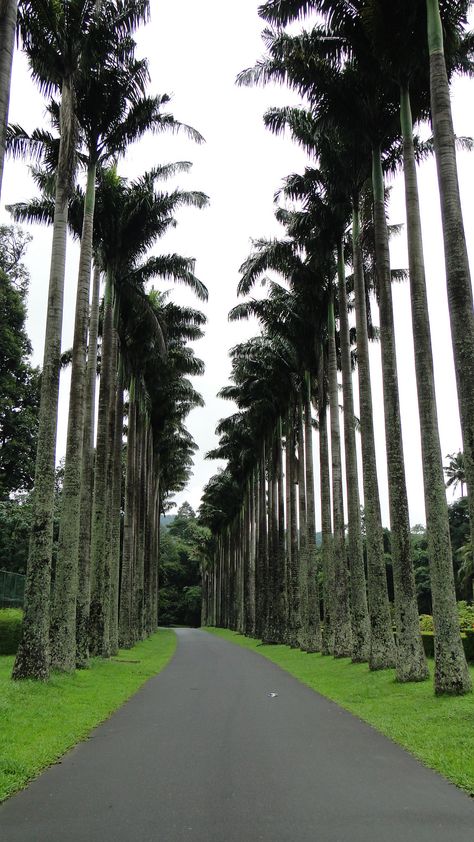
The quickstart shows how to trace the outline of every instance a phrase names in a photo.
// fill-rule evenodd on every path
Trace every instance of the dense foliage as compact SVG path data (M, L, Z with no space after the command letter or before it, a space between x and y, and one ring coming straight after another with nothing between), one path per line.
M26 307L29 279L23 260L30 237L16 226L0 226L0 501L6 501L12 493L31 489L33 482L37 437L39 402L39 369L32 367L29 361L32 348L25 329Z
M195 513L188 503L183 503L176 516L168 526L162 526L160 541L160 571L159 616L160 625L181 625L199 627L201 622L201 560L199 556L199 542L206 538L206 530L198 525Z

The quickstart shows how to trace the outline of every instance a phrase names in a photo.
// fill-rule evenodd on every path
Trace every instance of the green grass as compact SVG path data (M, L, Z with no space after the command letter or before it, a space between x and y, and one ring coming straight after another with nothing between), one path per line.
M371 673L366 665L354 665L347 659L337 660L317 654L310 655L283 645L269 646L227 630L208 628L209 632L254 651L269 659L303 683L357 716L408 750L426 765L436 770L470 794L474 796L474 693L461 697L434 697L432 680L416 684L400 684L395 682L393 670ZM430 667L432 673L433 664L431 660ZM471 672L474 681L474 667Z
M14 658L9 656L0 657L0 801L20 789L43 769L54 762L69 749L88 736L92 729L106 718L138 690L146 681L164 668L174 653L176 645L176 636L171 630L160 630L151 637L129 650L122 650L116 658L110 660L92 659L90 668L71 675L55 673L47 683L29 681L13 682L10 677Z

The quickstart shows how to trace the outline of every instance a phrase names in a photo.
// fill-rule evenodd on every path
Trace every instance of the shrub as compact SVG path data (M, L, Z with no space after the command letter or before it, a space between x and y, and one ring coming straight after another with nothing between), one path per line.
M462 637L461 637L467 661L474 664L474 629L465 633L462 633ZM432 632L422 632L422 640L425 653L428 658L434 658L434 636Z
M0 655L15 655L20 641L23 612L19 609L9 609L0 609Z
M474 629L474 606L470 605L465 601L459 601L457 604L460 623L460 628L462 632L473 631Z
M420 621L420 630L423 634L423 632L428 632L433 633L433 619L431 615L426 614L422 614L419 619Z

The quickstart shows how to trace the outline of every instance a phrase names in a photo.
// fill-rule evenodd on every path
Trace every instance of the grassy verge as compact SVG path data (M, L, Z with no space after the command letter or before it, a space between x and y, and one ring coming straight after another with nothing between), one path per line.
M474 696L435 698L431 681L415 684L399 684L394 681L394 670L371 673L366 665L354 665L347 659L336 660L316 654L309 655L285 646L269 646L227 630L208 628L213 634L257 652L272 661L300 681L365 721L412 753L426 765L436 770L470 794L474 794ZM471 671L474 679L474 667Z
M121 651L117 657L108 661L93 658L89 669L77 672L73 675L55 674L46 684L31 681L13 682L10 677L14 657L0 657L0 801L20 789L43 769L54 762L69 749L87 736L94 727L104 720L138 690L146 681L164 668L176 649L176 636L171 630L160 630L150 638L136 645L133 649Z

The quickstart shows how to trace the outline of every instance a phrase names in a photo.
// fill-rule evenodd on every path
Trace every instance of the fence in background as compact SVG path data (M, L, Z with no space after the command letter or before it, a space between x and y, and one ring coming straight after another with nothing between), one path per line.
M18 607L22 607L24 602L24 596L26 576L21 574L0 570L0 608Z

